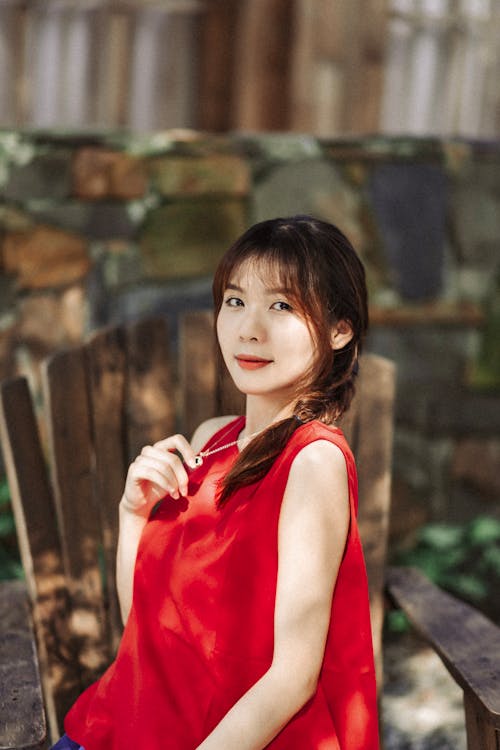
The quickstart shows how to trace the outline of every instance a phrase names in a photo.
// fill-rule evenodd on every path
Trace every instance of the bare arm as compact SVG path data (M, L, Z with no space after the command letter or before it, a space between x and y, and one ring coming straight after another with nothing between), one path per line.
M197 428L190 443L181 435L175 435L158 442L152 446L146 446L141 453L129 467L123 495L119 507L119 531L116 573L118 595L122 620L125 624L128 617L132 601L134 568L141 534L153 506L168 493L174 498L187 493L188 476L181 460L173 451L179 451L187 464L194 459L196 453L216 431L230 421L234 417L221 417L205 421Z
M275 642L273 660L270 668L263 676L231 709L207 738L198 746L199 750L262 750L315 693L323 658L330 617L333 590L344 550L349 526L349 512L347 474L343 455L337 447L327 441L318 441L303 449L293 462L281 509L278 545L279 559L275 617Z

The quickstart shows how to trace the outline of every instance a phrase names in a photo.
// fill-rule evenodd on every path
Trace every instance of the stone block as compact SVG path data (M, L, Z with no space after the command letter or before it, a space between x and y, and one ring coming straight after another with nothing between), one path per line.
M44 198L50 195L53 200L61 200L67 198L71 191L71 151L67 149L55 149L42 153L37 153L27 164L11 164L9 177L2 192L7 200L23 202L31 199Z
M428 402L427 427L428 433L436 435L443 434L486 436L496 435L500 433L500 394L496 393L479 393L458 386L451 381L448 385L434 383L429 393Z
M136 244L120 240L115 240L97 244L91 252L95 262L95 270L101 274L104 287L108 289L113 289L125 285L137 283L141 280L143 272L142 261L139 248Z
M451 207L450 218L453 234L457 239L462 259L472 263L479 267L485 267L494 270L498 265L498 239L500 235L500 166L497 153L496 158L488 162L470 162L454 182L451 194Z
M36 289L68 285L82 278L88 273L91 264L87 249L87 243L79 236L51 227L41 225L28 232L8 232L4 235L2 246L3 266L6 273L15 275L18 289Z
M346 181L337 167L327 160L311 159L284 164L280 164L268 170L256 184L253 191L253 217L256 222L280 216L290 216L296 214L312 214L335 224L346 234L362 255L366 244L364 229L360 222L361 199L359 192Z
M17 334L18 341L37 358L45 356L57 348L77 343L82 340L85 331L87 319L87 300L84 286L76 284L70 286L60 293L50 292L39 292L19 299Z
M34 225L33 219L31 217L28 213L10 205L0 205L0 227L4 230L15 232L22 232L30 230Z
M410 484L401 477L394 477L392 484L390 521L389 528L389 541L390 547L402 548L412 539L416 531L430 519L431 515L430 508L426 507L424 501Z
M232 199L219 200L213 199L185 199L163 206L150 212L144 224L140 240L140 244L146 275L153 278L166 279L208 275L212 274L221 256L233 241L240 235L247 225L246 207L244 200Z
M493 501L497 501L500 494L500 438L488 438L468 437L460 440L456 444L451 467L452 478L456 481L469 485L480 491L481 495Z
M17 291L16 281L14 275L6 275L2 273L0 276L0 330L6 325L8 326L14 310L16 301Z
M404 300L421 301L432 299L440 295L443 289L445 252L447 233L448 181L443 169L436 165L395 163L374 166L369 185L370 200L383 242L389 266L392 270L394 286Z
M262 167L264 163L281 162L293 162L320 158L323 152L320 143L316 137L304 134L288 133L260 133L258 134L234 136L234 140L251 159L256 164Z
M223 195L246 196L250 189L250 171L247 163L237 155L217 153L197 157L181 156L174 155L155 159L150 162L150 171L155 186L165 196L215 195Z
M144 195L148 187L148 180L143 160L135 156L122 152L90 147L78 149L74 156L72 166L72 192L75 197L87 200L96 200L106 198L116 198L127 200L139 198Z
M126 203L106 201L98 202L80 201L76 200L57 204L50 202L39 202L29 207L37 221L56 225L61 228L81 235L91 240L128 239L135 237L137 230L136 224Z

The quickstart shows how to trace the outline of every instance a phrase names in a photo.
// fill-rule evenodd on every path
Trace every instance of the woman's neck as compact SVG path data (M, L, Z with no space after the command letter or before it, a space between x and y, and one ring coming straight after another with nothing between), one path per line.
M243 436L253 434L262 431L272 424L293 415L293 405L289 403L285 404L277 404L276 402L256 396L247 396L246 403L246 417L245 428L243 432Z

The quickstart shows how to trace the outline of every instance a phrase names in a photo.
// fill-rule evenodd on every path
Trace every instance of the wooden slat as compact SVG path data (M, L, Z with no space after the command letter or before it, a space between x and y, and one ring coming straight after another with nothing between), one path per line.
M44 748L47 733L37 656L26 587L22 581L2 581L0 585L0 749L31 750Z
M375 654L379 684L382 677L382 629L384 613L383 592L390 504L393 427L393 415L395 384L395 369L392 362L376 355L368 354L360 357L360 369L358 378L357 413L354 428L354 440L353 449L355 454L359 481L359 527L364 550L369 584L372 627Z
M125 338L123 329L116 327L98 331L85 346L87 365L90 409L95 458L95 485L97 502L102 526L105 572L108 596L109 620L111 631L112 651L116 650L122 631L122 626L115 586L115 566L118 531L118 505L123 489L127 466L126 426L125 421L125 375L126 367Z
M126 336L127 369L126 374L126 409L127 455L130 462L146 444L152 444L175 431L175 395L171 370L171 365L168 342L168 329L165 319L143 319L127 327Z
M472 693L475 697L475 715L479 706L486 715L491 726L500 731L500 628L470 606L436 587L418 570L411 568L390 568L387 573L387 591L394 603L403 610L417 631L436 651L452 676L468 697ZM482 745L474 746L474 750L481 750Z
M103 582L99 564L99 558L102 542L94 491L94 462L84 354L82 347L56 353L48 359L42 372L46 401L49 441L55 498L61 532L63 559L72 602L71 627L78 645L78 658L84 687L99 676L109 661L110 656L103 591Z
M1 386L0 417L0 432L20 551L33 611L33 618L38 642L48 722L52 736L58 733L58 718L71 704L80 690L79 672L74 649L68 627L69 602L56 523L56 515L28 385L25 378L19 377L2 382Z
M217 403L217 373L215 347L215 341L213 329L213 317L210 312L202 311L186 313L180 320L179 341L179 364L181 413L180 424L184 426L186 437L190 438L195 429L201 422L218 414Z

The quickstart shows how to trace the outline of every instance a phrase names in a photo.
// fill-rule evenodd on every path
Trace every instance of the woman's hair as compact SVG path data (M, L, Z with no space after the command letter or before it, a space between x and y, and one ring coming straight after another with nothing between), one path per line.
M357 361L368 325L367 295L364 268L350 242L336 226L310 216L300 215L263 221L251 227L233 244L223 257L216 271L213 284L214 305L216 317L222 306L224 293L230 280L243 263L255 261L256 272L277 280L296 309L304 316L316 346L316 356L311 368L297 384L292 416L272 425L257 437L243 450L222 484L219 503L224 503L236 489L257 481L265 475L297 427L302 423L316 419L328 424L334 422L348 409L354 394ZM334 350L331 344L331 330L340 320L348 323L352 331L352 338L342 349Z

